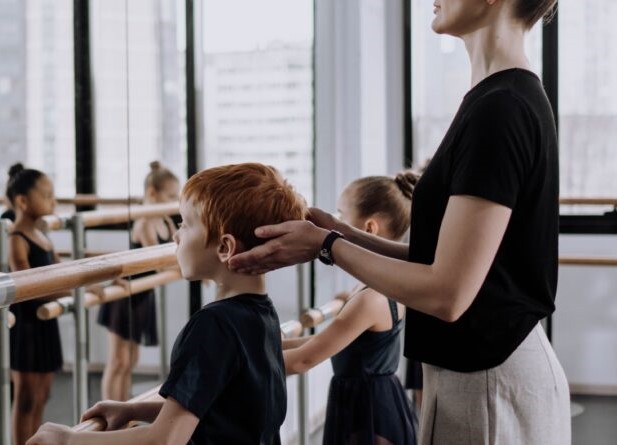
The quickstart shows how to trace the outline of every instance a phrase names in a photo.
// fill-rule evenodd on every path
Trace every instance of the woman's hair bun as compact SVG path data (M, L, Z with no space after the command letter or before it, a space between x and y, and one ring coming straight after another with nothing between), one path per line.
M149 165L152 172L157 171L161 169L161 163L158 161L151 161Z

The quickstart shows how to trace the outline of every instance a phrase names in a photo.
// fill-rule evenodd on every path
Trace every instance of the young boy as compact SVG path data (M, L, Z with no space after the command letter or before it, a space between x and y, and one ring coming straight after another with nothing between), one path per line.
M183 277L189 280L210 279L217 283L217 300L194 314L177 338L172 352L170 374L159 392L165 401L136 403L120 402L101 402L86 412L82 418L104 417L109 431L121 428L130 420L150 422L147 426L102 433L98 432L75 433L65 426L50 424L42 426L28 444L131 444L280 444L279 429L286 415L285 371L283 362L279 321L271 301L265 293L265 275L242 275L228 270L227 261L234 254L251 248L260 243L253 230L260 225L305 218L306 205L274 168L254 163L249 163L207 169L191 177L182 190L180 210L183 222L174 237L177 244L177 258Z

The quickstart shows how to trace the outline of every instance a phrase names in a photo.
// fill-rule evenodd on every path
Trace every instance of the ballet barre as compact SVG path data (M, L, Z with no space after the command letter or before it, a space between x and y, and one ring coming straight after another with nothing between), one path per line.
M589 266L617 266L617 257L599 256L560 256L559 259L559 264L562 265Z
M148 276L131 280L125 286L114 284L104 287L101 295L87 291L84 296L84 308L90 308L102 304L126 298L138 293L153 289L158 287L182 279L179 269L167 270ZM73 297L62 297L55 301L46 303L38 308L37 313L37 317L42 320L51 320L71 311L74 305L74 301Z
M89 419L72 427L73 432L84 432L88 431L90 432L103 431L106 429L107 425L104 419L96 416L95 418ZM163 400L161 396L158 395L161 385L159 385L129 400L130 403Z
M109 251L87 250L85 250L84 255L86 258L98 256L111 253L115 253L116 252ZM73 252L69 250L57 249L55 251L58 256L62 258L72 258L73 254Z
M78 206L95 205L121 205L140 204L143 202L143 198L139 197L121 198L103 198L93 194L76 194L73 198L63 197L56 198L56 201L60 204L65 204Z
M617 198L597 197L589 197L585 198L577 197L564 197L559 199L560 205L605 205L617 207Z
M26 301L92 284L158 269L164 269L177 266L175 253L176 247L174 243L160 245L103 255L97 257L80 259L6 274L6 279L0 282L0 306Z
M298 337L303 333L304 327L300 321L295 320L291 320L281 324L281 332L284 338L293 338Z
M100 210L87 211L79 213L83 223L83 227L86 228L105 225L125 223L136 219L163 216L175 215L179 213L179 202L172 203L153 204L143 205L136 205L128 207L116 208Z
M346 298L337 296L332 300L318 307L308 309L301 315L300 320L301 324L306 328L313 328L327 320L334 318L340 311L346 302Z

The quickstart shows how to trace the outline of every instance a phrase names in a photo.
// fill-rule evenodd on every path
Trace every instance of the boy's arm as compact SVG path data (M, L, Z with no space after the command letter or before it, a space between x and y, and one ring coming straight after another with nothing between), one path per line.
M35 435L28 441L26 445L106 445L110 444L119 445L171 445L188 442L199 422L199 418L185 408L169 396L164 403L159 414L151 425L110 432L74 432L68 427L50 423L43 425Z
M153 423L161 412L166 400L158 400L156 401L134 402L132 408L134 416L133 420L150 423Z

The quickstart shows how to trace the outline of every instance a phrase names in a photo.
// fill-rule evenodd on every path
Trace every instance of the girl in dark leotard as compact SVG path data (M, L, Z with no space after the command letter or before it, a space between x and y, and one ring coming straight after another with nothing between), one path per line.
M399 364L403 306L360 283L353 291L345 306L329 326L315 336L283 340L285 364L288 374L304 372L326 359L331 358L334 374L330 385L323 441L326 445L365 444L377 444L416 445L416 420L401 384L395 374ZM391 240L399 240L408 230L412 190L418 177L412 172L398 174L395 178L382 176L362 178L353 182L343 191L338 204L341 219L357 228Z
M38 307L56 296L52 295L46 298L28 301L12 305L11 310L16 318L16 324L10 331L10 355L11 377L14 387L14 400L12 418L13 440L18 445L22 445L38 428L41 423L44 407L50 391L54 373L62 367L63 359L57 320L42 321L37 318L36 313ZM50 265L58 261L51 242L43 232L38 228L41 217L53 213L55 206L55 201L52 181L45 174L37 170L26 169L20 164L16 164L10 168L6 195L15 213L15 222L9 235L9 261L11 272Z
M98 323L108 329L108 356L102 380L102 398L123 401L128 399L131 385L131 374L138 360L140 342L149 347L158 344L156 321L155 292L151 290L133 295L131 297L102 305L98 315ZM152 204L178 201L179 183L175 175L155 161L150 164L151 170L145 179L144 203ZM175 231L175 225L169 217L154 217L135 220L131 234L131 248L138 248L170 242ZM131 278L137 278L150 274L146 273Z

